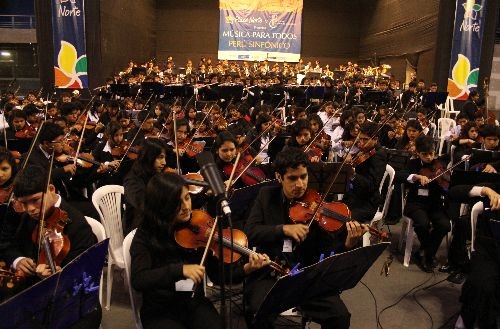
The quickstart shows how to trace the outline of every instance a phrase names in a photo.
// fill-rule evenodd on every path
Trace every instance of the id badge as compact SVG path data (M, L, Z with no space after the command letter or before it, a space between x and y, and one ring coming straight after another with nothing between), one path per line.
M429 196L429 190L426 188L419 188L418 191L418 195L421 196L425 196L425 197Z
M180 280L176 282L175 283L175 291L191 292L193 291L194 283L191 279L186 279L184 280Z
M283 248L282 252L286 252L288 253L293 252L293 245L292 240L288 239L285 239L283 242Z

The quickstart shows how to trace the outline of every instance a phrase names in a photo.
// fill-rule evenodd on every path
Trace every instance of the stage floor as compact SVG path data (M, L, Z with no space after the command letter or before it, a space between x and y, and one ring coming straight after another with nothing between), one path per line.
M453 329L461 305L459 301L461 286L446 281L447 274L441 273L436 270L433 274L424 273L413 263L407 268L402 265L403 255L394 250L398 244L401 228L401 224L390 226L392 234L391 240L392 244L369 270L359 284L353 289L343 292L341 296L351 313L351 329L377 329L376 313L402 299L397 305L384 311L378 319L383 329L419 329L432 328ZM124 329L133 328L133 320L129 297L123 283L124 272L115 271L110 311L103 310L103 317L102 328L117 328ZM238 329L245 329L246 327L242 314L241 301L241 295L235 295L233 299L231 328ZM287 316L279 319L275 328L300 328L300 317ZM379 275L382 267L391 250L394 251L394 260L390 269L389 277ZM444 240L438 253L438 259L444 262L446 253L446 244ZM215 288L209 288L209 296L215 300L218 293ZM315 324L309 324L309 328L320 328ZM372 291L376 299L376 307L375 301L368 289ZM402 298L409 290L407 296ZM420 288L412 289L420 285Z

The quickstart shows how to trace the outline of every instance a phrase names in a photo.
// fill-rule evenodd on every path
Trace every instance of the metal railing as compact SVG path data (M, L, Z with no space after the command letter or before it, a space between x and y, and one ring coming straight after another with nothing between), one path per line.
M0 15L0 28L24 29L36 29L36 21L34 15Z

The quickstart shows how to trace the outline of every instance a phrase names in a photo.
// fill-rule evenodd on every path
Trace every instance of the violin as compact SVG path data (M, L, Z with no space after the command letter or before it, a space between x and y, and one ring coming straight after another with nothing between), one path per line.
M20 290L25 279L25 276L23 272L19 270L15 271L15 272L9 268L5 262L0 262L0 290L2 294L8 296L13 295Z
M377 149L373 148L371 150L367 152L361 151L355 156L351 162L351 164L353 167L357 167L358 166L376 154L376 150Z
M61 266L61 264L64 259L69 253L71 244L69 239L63 232L64 228L70 221L66 212L59 208L53 208L53 209L49 217L45 219L45 226L41 228L39 224L33 231L32 238L33 243L38 244L39 236L42 238L42 247L38 256L38 264L47 264L51 267L52 273L56 273L56 266ZM40 230L42 230L42 234L40 236Z
M83 168L88 169L95 165L100 167L101 163L95 160L92 154L88 153L80 153L76 158L76 164ZM66 163L75 161L75 157L76 153L71 146L65 144L63 147L63 154L56 155L55 159L61 163Z
M310 160L315 157L317 157L320 159L321 159L323 155L323 151L319 148L311 145L305 151L305 152L309 159Z
M207 244L214 223L214 219L207 213L201 210L193 210L191 219L187 225L183 225L175 231L175 240L182 248L191 249L205 248ZM248 240L244 232L236 229L224 229L222 238L223 244L223 262L227 264L238 261L242 255L248 256L256 253L248 247ZM271 262L269 266L280 275L284 276L288 274L289 270L283 267L279 264L275 262ZM218 233L214 233L213 241L209 247L215 256L219 258L218 247L219 238ZM231 234L233 238L232 250L231 247Z
M427 166L420 169L419 174L428 177L431 181L428 183L435 181L443 190L448 191L451 178L449 172L453 167L448 170L440 160L434 159L430 166ZM458 162L460 163L464 161Z
M114 158L120 158L127 154L127 156L130 160L134 160L138 158L138 155L140 150L140 146L136 146L130 147L130 143L126 140L122 140L120 144L115 146L111 149L111 153Z
M338 232L344 228L346 223L353 220L349 208L343 202L321 202L321 195L316 191L312 189L308 189L305 193L302 198L293 201L291 206L289 209L289 218L295 223L308 223L315 220L321 228L328 232ZM387 233L378 230L373 227L369 226L370 233L377 236L382 239L388 239L389 237Z
M193 143L189 142L185 142L178 145L178 149L180 150L184 150L185 154L189 157L192 158L204 151L204 146L198 143L194 142Z
M13 193L13 183L8 186L0 188L0 204L9 204L9 200L12 207L12 209L17 213L22 213L25 211L24 210L21 204L16 201L15 199L12 199Z
M235 170L235 175L242 178L243 183L247 186L251 186L263 182L266 178L266 174L260 168L250 165L253 160L253 158L249 153L241 158ZM225 175L229 178L233 171L234 165L233 163L229 163L224 166L223 170Z
M15 132L15 137L19 139L31 139L35 136L36 132L36 130L31 126L26 124L24 128Z

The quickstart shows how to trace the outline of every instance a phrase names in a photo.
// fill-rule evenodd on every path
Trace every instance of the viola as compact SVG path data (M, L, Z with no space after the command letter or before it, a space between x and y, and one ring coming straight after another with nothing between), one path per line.
M262 182L266 179L266 175L260 168L249 165L253 159L251 155L247 154L241 158L235 170L235 175L242 178L243 183L247 186L251 186ZM225 175L229 178L233 171L234 165L233 163L229 163L224 166L223 170Z
M201 210L193 210L191 219L187 225L183 225L175 231L175 241L182 247L188 249L206 248L207 243L215 220L207 213ZM223 262L227 264L238 261L242 255L248 256L256 253L248 247L248 240L244 232L236 229L224 229L222 238L223 244ZM218 247L219 238L218 233L214 233L212 242L209 247L215 256L219 258ZM287 275L289 270L274 262L271 262L270 267L275 271L281 275ZM233 244L231 250L231 233L233 238Z
M63 232L64 228L70 221L66 212L59 208L53 208L53 209L49 217L45 219L45 227L40 227L39 225L33 230L32 237L33 243L38 244L40 234L39 230L42 230L41 238L43 239L42 242L42 247L38 256L38 264L48 264L51 268L52 272L55 273L55 266L61 266L61 264L64 259L69 253L71 244L69 239Z
M350 209L343 202L325 202L321 203L321 195L316 191L309 188L301 198L293 201L289 211L289 218L295 223L308 223L311 221L316 221L321 228L328 232L337 232L343 229L348 221L352 221ZM388 239L388 234L385 232L381 232L373 227L369 226L370 233L379 237L382 239Z

